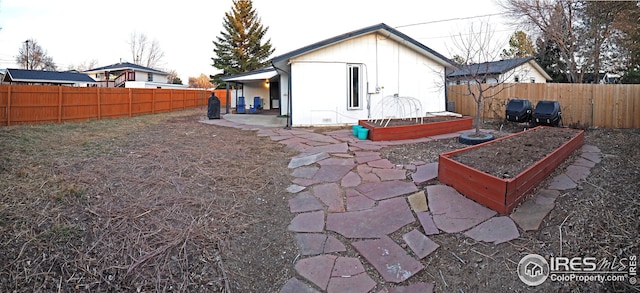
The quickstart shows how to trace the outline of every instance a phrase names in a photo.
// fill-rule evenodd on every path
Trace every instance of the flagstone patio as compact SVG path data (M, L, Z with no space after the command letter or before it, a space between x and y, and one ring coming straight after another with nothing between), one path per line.
M291 149L299 151L300 155L292 158L288 166L294 179L287 191L295 195L289 202L290 211L295 215L288 229L294 233L301 257L295 262L294 267L298 275L282 285L281 292L368 292L377 286L375 279L380 277L384 280L379 293L404 292L434 292L434 283L411 282L411 277L426 267L422 260L441 247L428 236L443 233L462 233L463 237L496 245L518 238L521 231L537 230L541 222L553 208L560 191L575 188L577 182L589 175L590 170L602 157L597 147L586 145L582 147L580 156L566 170L550 180L547 186L528 198L509 216L496 217L497 213L463 196L451 187L436 183L438 163L414 162L408 165L395 165L380 156L379 150L389 145L455 137L456 133L435 137L397 142L372 142L355 138L349 128L320 134L304 129L292 130L245 125L221 120L211 120L207 123L258 131L258 136L267 136ZM403 235L400 244L388 236L413 222L423 229L413 229ZM364 270L362 260L374 267L376 276ZM360 257L349 257L345 253L351 246ZM424 192L418 188L427 184Z

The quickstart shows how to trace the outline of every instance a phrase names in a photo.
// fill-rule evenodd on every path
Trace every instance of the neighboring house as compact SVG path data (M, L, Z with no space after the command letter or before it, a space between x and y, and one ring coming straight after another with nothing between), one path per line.
M115 87L138 88L186 88L186 86L173 84L168 83L168 79L169 73L127 62L122 62L114 64L92 69L85 71L85 73L91 76L97 81L100 87Z
M489 62L474 64L460 66L460 68L448 74L448 82L450 85L472 83L478 82L491 84L500 83L546 83L546 81L552 79L532 57L527 58L519 58Z
M79 87L96 86L96 81L86 74L72 71L59 72L55 71L29 70L22 69L7 69L2 80L3 83L18 84L43 85L59 85Z
M593 73L586 73L584 76L583 81L584 83L599 84L616 84L620 83L621 79L621 75L613 73L601 71L597 76Z
M423 117L428 112L445 112L445 71L456 69L451 61L447 58L386 24L382 23L331 38L290 52L273 58L269 67L243 74L223 77L228 86L232 83L243 83L242 95L246 97L247 108L252 103L253 97L258 96L265 100L265 108L280 108L281 115L289 115L289 126L310 126L355 124L361 119L375 119L407 116L409 111Z

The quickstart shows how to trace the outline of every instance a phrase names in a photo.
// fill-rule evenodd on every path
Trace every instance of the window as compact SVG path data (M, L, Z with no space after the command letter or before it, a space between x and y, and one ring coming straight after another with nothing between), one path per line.
M460 80L456 80L455 84L458 85L462 84L461 83L461 81Z
M361 109L362 107L361 103L362 97L362 65L354 64L347 64L347 76L348 80L347 83L347 87L348 109Z
M531 77L530 80L531 83L535 83L535 78L533 77Z
M148 73L148 77L147 81L152 82L153 80L153 74L152 73Z
M520 78L517 74L514 78L514 82L517 83L520 81Z

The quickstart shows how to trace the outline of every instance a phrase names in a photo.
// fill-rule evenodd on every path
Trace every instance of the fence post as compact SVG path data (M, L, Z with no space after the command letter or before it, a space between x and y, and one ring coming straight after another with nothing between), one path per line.
M100 87L96 87L97 91L97 112L98 120L101 120L101 98Z
M62 121L62 86L59 86L58 89L58 123L61 123Z
M129 100L129 109L128 113L129 117L132 117L132 90L130 87L129 90L128 94Z
M152 93L152 114L155 114L155 101L156 93L157 89L154 89Z
M7 126L10 126L11 120L11 90L12 86L10 84L8 87L7 105Z

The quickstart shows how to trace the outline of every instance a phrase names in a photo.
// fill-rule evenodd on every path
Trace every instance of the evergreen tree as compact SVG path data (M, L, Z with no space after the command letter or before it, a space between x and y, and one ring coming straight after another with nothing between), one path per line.
M518 58L531 57L535 55L535 49L533 43L529 37L525 32L521 31L517 31L510 37L509 44L509 49L503 49L501 54L501 58L506 59Z
M226 13L223 23L224 29L214 42L213 40L215 57L212 58L213 62L212 66L223 71L221 74L214 77L214 83L222 84L218 79L223 75L232 75L251 71L263 67L267 64L267 60L274 51L271 44L270 39L263 43L262 41L269 28L263 26L259 17L254 8L251 0L234 0L232 10Z

